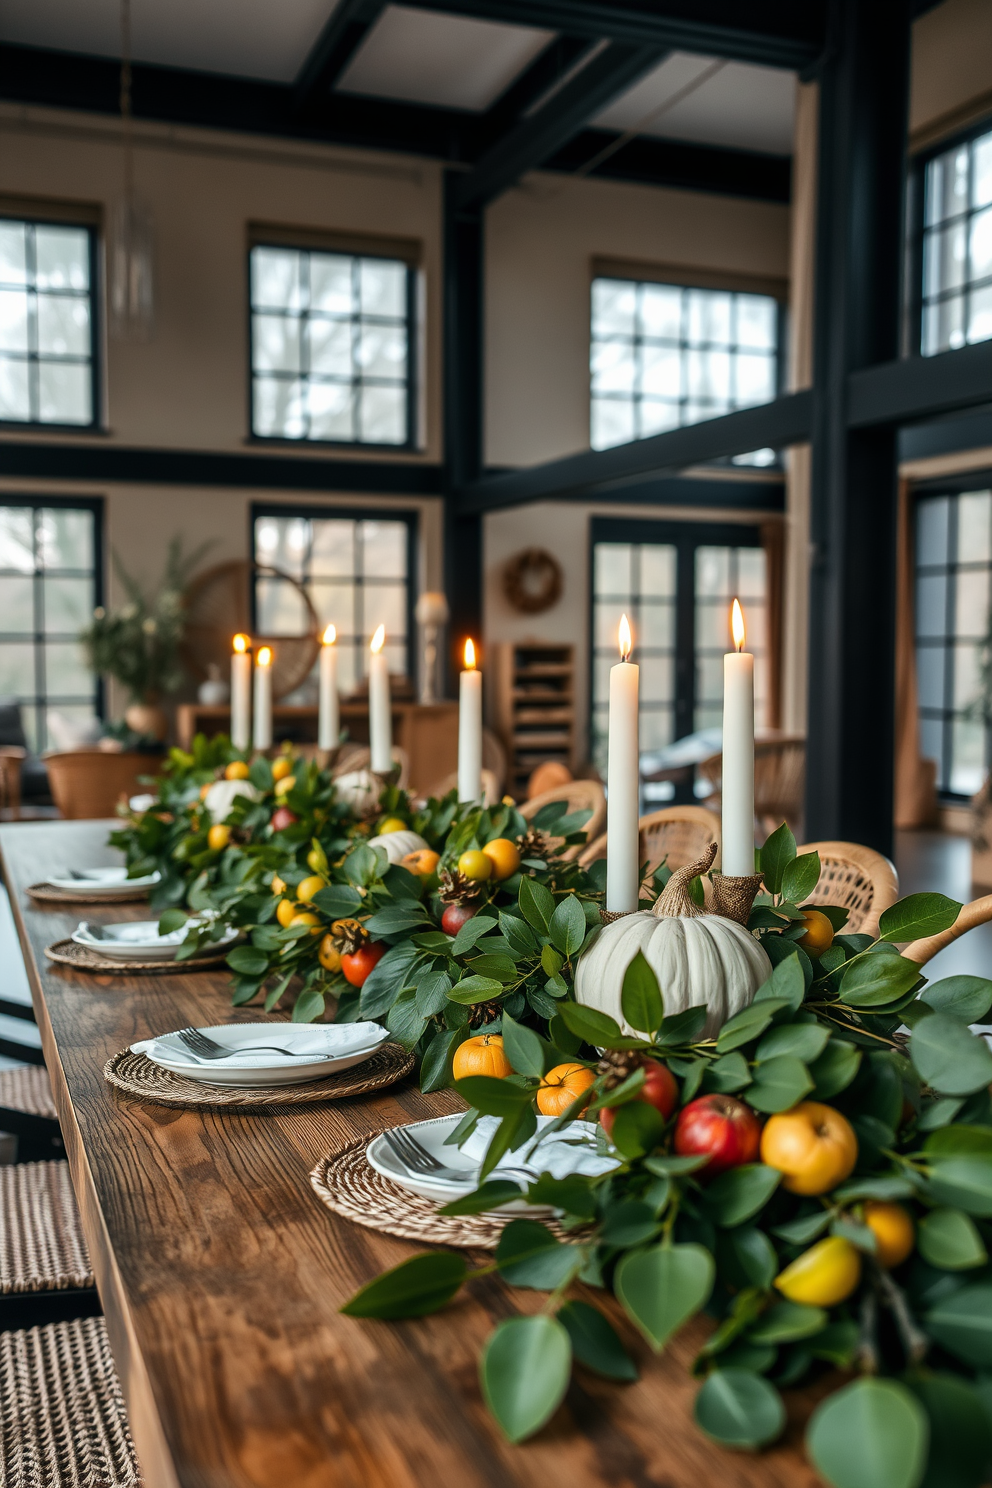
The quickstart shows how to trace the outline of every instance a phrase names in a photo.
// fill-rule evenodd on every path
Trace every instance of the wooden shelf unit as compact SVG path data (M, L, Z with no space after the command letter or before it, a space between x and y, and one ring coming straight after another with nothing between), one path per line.
M574 691L574 647L567 645L532 641L499 643L496 648L496 726L508 753L508 789L519 798L533 769L543 761L558 760L574 770L576 730Z

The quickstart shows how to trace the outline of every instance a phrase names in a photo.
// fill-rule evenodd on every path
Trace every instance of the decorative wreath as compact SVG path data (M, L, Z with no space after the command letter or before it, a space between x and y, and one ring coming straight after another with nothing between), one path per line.
M513 608L523 613L534 614L542 612L553 606L561 596L563 585L563 573L560 565L551 553L542 549L530 548L522 551L507 563L504 573L504 591L507 599Z

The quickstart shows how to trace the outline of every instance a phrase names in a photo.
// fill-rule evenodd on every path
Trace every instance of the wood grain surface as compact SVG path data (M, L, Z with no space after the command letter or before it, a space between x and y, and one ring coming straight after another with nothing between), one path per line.
M108 822L5 824L0 845L74 1181L145 1479L150 1488L546 1488L817 1488L818 1481L801 1454L801 1428L814 1400L808 1392L789 1396L790 1428L784 1444L761 1456L723 1452L700 1434L690 1418L696 1387L686 1369L706 1329L693 1324L657 1359L622 1320L619 1325L643 1372L638 1384L615 1386L578 1367L565 1403L547 1428L522 1448L507 1445L484 1409L476 1377L479 1349L499 1318L540 1309L543 1296L486 1277L435 1317L402 1323L368 1322L341 1317L338 1309L359 1285L423 1248L358 1227L325 1210L311 1190L307 1173L322 1154L344 1140L457 1108L452 1092L423 1096L410 1080L379 1095L287 1113L186 1112L140 1103L114 1092L100 1074L107 1058L135 1039L183 1026L255 1019L257 1010L232 1010L223 971L126 978L91 975L45 962L44 946L72 932L80 912L32 903L24 890L56 870L119 860L105 845ZM86 908L86 917L105 922L149 917L147 904Z

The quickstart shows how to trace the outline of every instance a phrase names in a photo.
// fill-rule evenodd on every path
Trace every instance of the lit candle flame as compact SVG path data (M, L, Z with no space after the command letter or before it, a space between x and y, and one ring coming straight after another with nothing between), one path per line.
M248 636L242 633L238 633L233 638L233 648L234 652L241 654L245 653L249 648L250 640Z
M263 646L258 652L256 660L256 665L260 667L267 667L271 665L273 656L272 650L268 646Z
M619 645L621 660L626 662L630 655L632 647L632 639L630 626L626 614L623 614L619 626Z
M474 670L476 666L476 653L474 644L471 638L467 638L465 643L464 652L464 665L467 670Z
M378 654L382 649L385 639L385 628L383 624L380 624L373 635L370 645L370 649L373 654Z
M745 624L742 610L739 601L736 597L733 602L731 629L735 648L737 652L743 652L745 641Z
M329 624L326 628L323 634L322 641L323 645L333 645L336 641L336 628L333 624Z

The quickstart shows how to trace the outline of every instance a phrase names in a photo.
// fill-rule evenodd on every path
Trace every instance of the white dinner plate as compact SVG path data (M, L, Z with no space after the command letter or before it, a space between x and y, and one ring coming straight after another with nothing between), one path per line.
M478 1186L479 1162L466 1157L456 1145L444 1146L445 1140L455 1129L464 1116L457 1114L405 1125L403 1128L446 1167L464 1170L464 1181L446 1180L418 1174L408 1169L385 1141L385 1134L381 1134L370 1142L366 1150L367 1161L380 1175L402 1187L440 1204L445 1204L464 1194L470 1193ZM551 1216L554 1212L550 1206L531 1205L521 1198L492 1212L499 1215Z
M182 945L188 931L194 921L190 920L181 928L167 935L158 935L158 921L124 922L106 925L92 925L85 921L81 922L70 938L74 941L112 959L131 960L173 960ZM213 953L231 945L240 937L239 929L229 929L221 936L207 945L200 954Z
M180 1044L174 1033L132 1044L132 1052L143 1053L154 1063L171 1072L207 1085L242 1088L269 1088L306 1083L349 1068L369 1058L390 1036L387 1030L374 1023L319 1025L248 1022L201 1028L201 1032L218 1043L230 1048L271 1044L314 1056L310 1058L289 1058L268 1052L248 1053L215 1062L200 1061Z
M145 892L160 881L161 876L158 871L141 877L129 879L125 867L100 867L77 870L72 874L52 875L46 880L51 886L93 897L104 894L118 896L125 892L141 897Z

